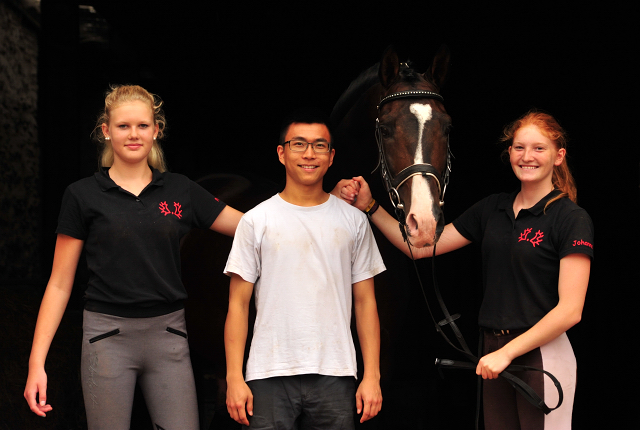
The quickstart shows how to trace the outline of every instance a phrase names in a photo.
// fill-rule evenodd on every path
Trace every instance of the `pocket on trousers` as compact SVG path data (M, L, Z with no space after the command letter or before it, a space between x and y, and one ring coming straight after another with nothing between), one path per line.
M94 337L90 339L89 338L89 343L94 343L112 336L116 335L120 333L120 329L117 329L110 331L100 335Z
M167 327L166 330L168 332L182 337L186 339L187 339L187 333L181 331L170 327Z

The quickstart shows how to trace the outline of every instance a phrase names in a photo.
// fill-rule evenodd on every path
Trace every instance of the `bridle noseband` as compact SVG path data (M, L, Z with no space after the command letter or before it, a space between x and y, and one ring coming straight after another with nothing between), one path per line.
M407 180L416 175L427 176L434 178L438 186L439 194L439 204L441 208L444 204L444 196L449 179L449 175L451 170L451 154L447 135L447 157L445 170L443 175L432 165L428 163L423 163L413 164L400 171L397 175L393 176L388 167L388 163L384 149L379 120L381 107L386 103L399 99L416 98L421 98L434 99L444 102L443 97L439 94L431 91L421 90L410 90L393 93L382 98L377 107L378 117L376 120L376 140L379 152L379 158L378 165L374 171L380 166L382 179L396 213L396 217L400 223L404 238L407 239L405 228L406 228L406 215L404 211L405 206L399 194L398 190Z

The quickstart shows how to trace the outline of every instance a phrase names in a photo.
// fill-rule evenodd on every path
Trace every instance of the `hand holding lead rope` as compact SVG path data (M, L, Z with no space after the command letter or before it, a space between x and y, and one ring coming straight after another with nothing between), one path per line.
M524 396L526 400L547 414L560 407L563 401L563 391L560 382L550 372L530 366L518 365L510 364L499 376L505 379L519 392ZM538 371L542 372L551 379L557 389L559 397L557 405L552 408L546 405L543 399L526 383L519 378L510 373L519 371ZM436 358L435 364L442 377L441 368L462 369L468 369L475 370L476 366L474 363L447 359L442 359Z

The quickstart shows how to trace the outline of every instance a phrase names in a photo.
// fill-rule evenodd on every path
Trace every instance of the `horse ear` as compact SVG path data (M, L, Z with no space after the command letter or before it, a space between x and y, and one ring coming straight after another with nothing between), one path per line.
M427 72L425 72L425 78L431 81L439 87L437 88L442 88L446 80L450 63L450 51L447 45L442 44L435 56L431 65Z
M398 74L399 70L399 62L397 54L395 50L392 46L388 46L385 50L383 54L382 59L380 63L379 74L379 78L381 83L384 88L388 88L392 82Z

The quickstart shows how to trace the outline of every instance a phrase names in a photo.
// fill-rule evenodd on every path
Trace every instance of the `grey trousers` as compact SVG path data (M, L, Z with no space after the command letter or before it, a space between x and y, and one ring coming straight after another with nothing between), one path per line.
M183 310L156 317L144 318L124 318L84 310L81 372L83 393L89 430L129 430L133 399L136 383L140 384L155 430L198 430L198 412L194 378L191 365Z

